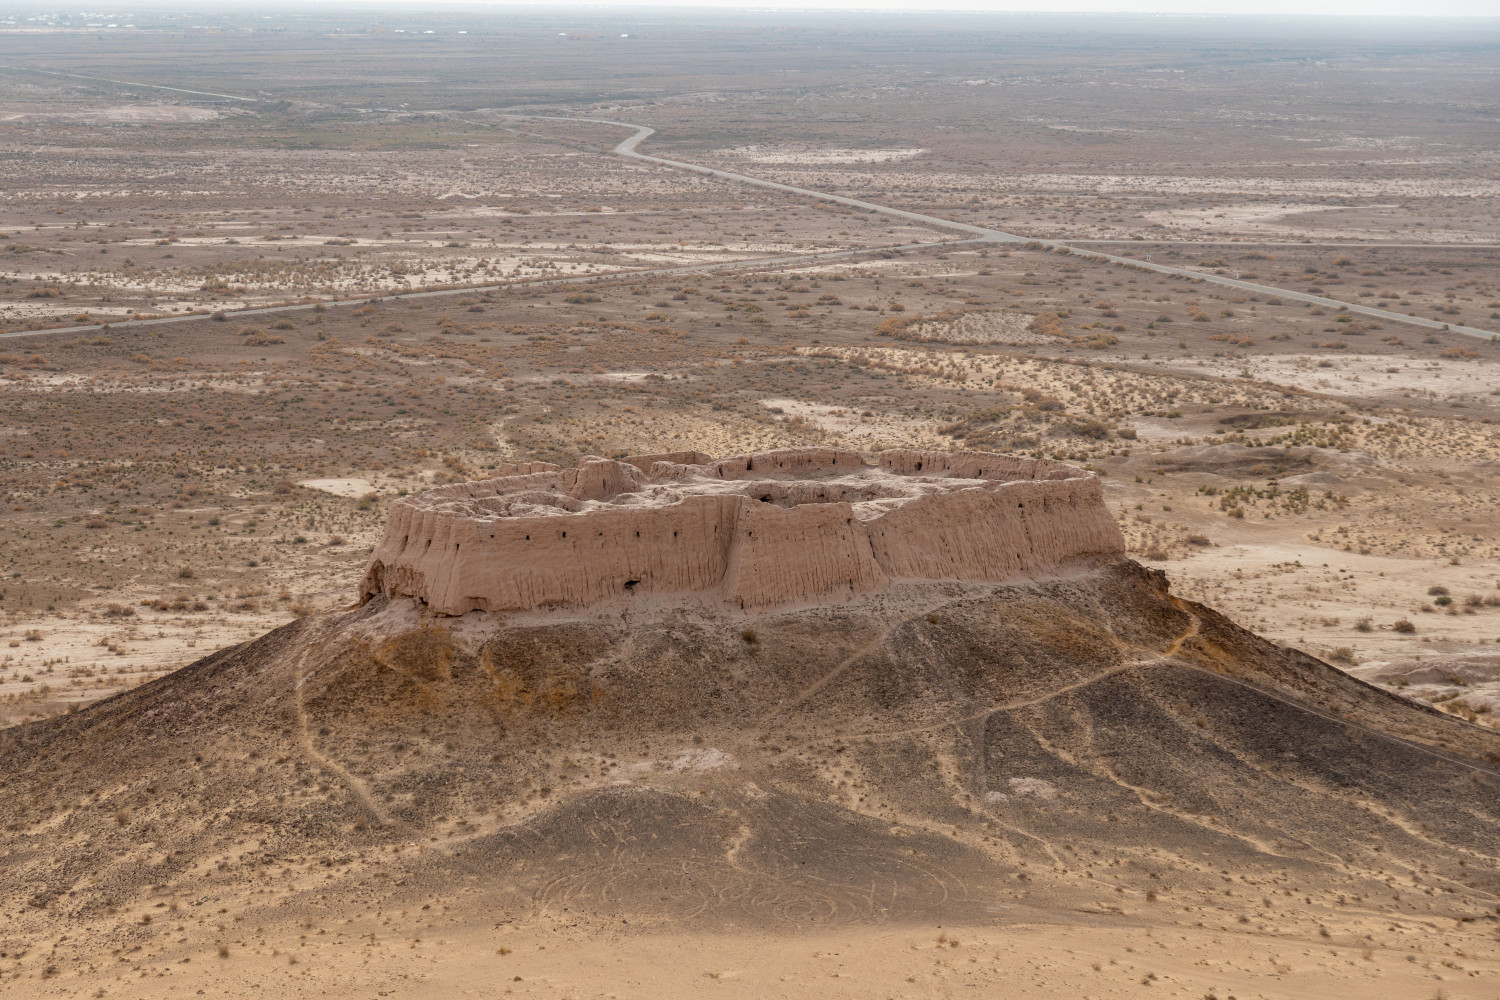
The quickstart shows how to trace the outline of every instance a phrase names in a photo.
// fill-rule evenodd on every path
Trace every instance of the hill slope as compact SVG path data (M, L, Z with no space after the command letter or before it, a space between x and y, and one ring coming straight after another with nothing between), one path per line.
M483 936L486 956L502 934L565 933L587 942L629 934L870 934L882 928L1089 924L1104 932L1159 927L1396 950L1439 922L1472 955L1493 952L1500 855L1500 736L1388 695L1301 653L1267 644L1209 609L1171 597L1160 575L1123 560L1016 585L905 584L851 603L746 616L717 605L636 600L578 612L426 618L406 599L308 618L74 715L0 732L0 913L0 984L55 975L77 989L121 972L221 977L236 962L324 947L323 981L358 991L417 956L387 949L427 927ZM302 971L275 959L286 990L313 987Z

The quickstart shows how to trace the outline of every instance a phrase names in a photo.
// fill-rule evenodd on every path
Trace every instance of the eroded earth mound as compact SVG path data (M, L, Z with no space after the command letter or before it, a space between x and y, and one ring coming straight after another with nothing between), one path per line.
M1456 969L1490 969L1500 885L1500 736L1380 691L1298 651L1269 644L1205 607L1172 597L1163 576L1107 552L1006 577L925 579L874 558L882 584L835 600L747 612L726 599L601 599L450 616L432 610L464 587L399 597L392 567L419 565L377 554L386 569L360 606L301 620L76 714L0 732L0 983L61 990L160 995L184 985L266 983L264 995L405 995L497 983L561 996L580 981L580 954L611 963L685 934L728 944L831 934L910 995L945 994L961 974L999 988L999 961L952 970L958 938L1002 944L1036 928L1086 928L1092 945L1166 928L1183 956L1200 947L1209 972L1184 959L1181 976L1197 993L1253 973L1220 958L1259 948L1367 956L1326 980L1434 974L1404 959L1445 945ZM545 487L448 489L411 505L400 520L524 534L523 524L646 524L651 512L704 504L703 527L761 525L811 506L857 519L866 542L920 503L1016 506L1012 493L962 466L930 481L834 457L813 504L797 504L804 483L732 464L719 488L714 463L677 458L516 473ZM1156 977L1125 954L1049 975L1056 995L1078 996L1093 976ZM1077 489L1078 504L1027 491L1025 502L1085 513L1092 481L1030 465L1025 490ZM869 943L908 933L941 956ZM688 993L702 984L701 948L683 957ZM943 533L951 527L920 517L905 530ZM817 995L871 995L860 989L821 985ZM659 488L671 504L625 503ZM1016 518L1033 539L1045 525Z

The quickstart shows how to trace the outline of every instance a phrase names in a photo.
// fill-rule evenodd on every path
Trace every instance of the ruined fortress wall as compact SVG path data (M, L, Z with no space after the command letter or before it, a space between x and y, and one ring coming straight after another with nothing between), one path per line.
M870 524L870 543L880 567L893 578L993 580L1024 574L1082 556L1122 552L1123 542L1118 525L1104 504L1097 477L1048 481L1014 481L990 490L974 488L914 500Z
M620 488L638 490L631 465L591 460L577 470L521 469L512 478L444 487L394 505L385 537L375 549L360 595L416 596L440 614L523 609L560 604L586 605L631 593L710 593L747 609L807 600L837 600L903 579L1002 580L1046 569L1073 558L1121 553L1124 545L1097 478L1052 462L980 453L886 452L879 467L931 484L930 476L987 482L954 483L954 490L857 504L860 480L821 481L800 477L870 471L854 453L825 449L800 449L695 465L696 475L717 481L779 477L731 492L685 495L671 503L611 506L606 503ZM498 496L529 496L532 491L549 491L569 506L545 516L486 516L482 510ZM650 457L670 483L685 469Z
M1084 478L1078 470L1055 461L983 452L948 452L906 449L882 451L878 457L879 467L904 476L947 476L955 478L1006 481Z
M638 587L643 591L702 591L716 588L725 575L736 496L698 496L669 507L598 510L585 517L554 517L478 520L399 503L393 508L388 532L374 553L361 594L416 595L440 613L521 609L558 604L591 604Z
M742 497L733 529L733 543L723 586L723 597L745 608L762 607L799 599L840 599L881 588L890 580L880 567L870 546L866 523L857 519L849 503L813 503L787 508Z
M820 447L782 449L728 458L710 464L710 468L718 478L729 480L775 477L792 477L805 478L858 472L867 468L861 455L857 452L841 449Z

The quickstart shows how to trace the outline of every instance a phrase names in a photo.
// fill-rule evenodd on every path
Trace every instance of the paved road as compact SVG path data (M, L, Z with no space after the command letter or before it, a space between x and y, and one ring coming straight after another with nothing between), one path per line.
M1356 249L1412 248L1421 249L1500 249L1500 243L1479 242L1467 243L1391 242L1337 240L1317 241L1288 239L1270 240L1226 238L1222 239L1191 239L1148 237L1140 239L1133 238L1071 238L1066 241L1070 244L1117 244L1121 245L1162 244L1207 247L1244 247L1251 248L1261 246L1312 247L1330 247Z
M569 119L558 116L514 116L519 117L582 121L635 129L635 134L618 144L613 151L629 158L864 209L886 215L966 233L984 242L1005 243L1027 243L1084 258L1216 284L1242 291L1324 306L1377 319L1463 334L1488 340L1500 338L1500 334L1491 331L1429 319L1330 298L1227 277L1094 250L1082 249L1070 242L1029 237L879 205L874 203L792 186L719 169L639 153L636 147L655 130L637 124L598 119Z
M229 310L225 314L236 319L260 315L310 311L321 305L326 309L360 306L389 299L417 299L508 290L519 286L530 288L590 284L621 278L648 276L699 276L743 270L758 271L771 267L794 267L823 262L891 255L907 251L926 250L989 242L976 238L972 239L883 246L864 249L851 249L676 266L646 268L552 278L528 279L492 285L467 285L459 288L411 292L395 292L345 300L325 300ZM210 317L206 311L147 319L124 320L107 323L0 333L0 340L55 334L88 333L204 320Z
M0 69L23 73L36 73L63 78L105 83L137 88L150 89L252 103L261 102L261 98L224 94L139 82L97 77L79 74L67 73L23 66L3 65Z
M654 129L634 123L574 117L518 114L505 116L522 120L545 120L606 125L634 130L633 134L616 145L613 152L630 159L852 207L963 234L963 239L856 250L849 250L663 268L617 271L599 275L577 276L419 292L398 293L322 303L324 307L355 306L385 298L422 298L500 290L520 284L530 287L588 283L628 276L694 275L789 266L913 250L980 244L1027 244L1088 259L1215 284L1247 292L1318 305L1383 320L1458 333L1487 340L1500 339L1495 332L1418 317L1344 301L1077 247L1069 242L1024 236L772 181L720 169L639 153L637 146L654 133ZM201 313L146 320L129 320L108 324L112 329L201 320ZM61 333L95 332L101 328L96 324L0 334L0 339ZM296 304L232 310L236 317L314 309L316 304Z

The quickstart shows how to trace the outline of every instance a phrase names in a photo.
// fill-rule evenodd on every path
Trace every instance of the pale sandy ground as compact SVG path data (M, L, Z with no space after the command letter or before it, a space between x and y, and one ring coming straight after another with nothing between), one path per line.
M771 413L804 420L823 430L836 433L852 441L876 442L898 440L911 443L916 447L933 447L942 445L935 433L921 421L906 418L884 411L878 413L849 407L832 406L785 398L762 399L759 404Z
M343 497L361 497L373 491L375 487L370 480L359 478L337 478L333 479L316 479L300 481L298 485Z
M1367 398L1371 396L1462 400L1492 393L1499 383L1495 364L1476 360L1457 360L1353 354L1330 355L1317 356L1303 355L1220 358L1169 359L1156 362L1162 368L1227 377L1241 376L1280 384L1297 385L1331 396Z
M230 602L223 608L189 618L157 615L144 608L130 618L92 618L84 614L44 614L0 625L0 726L74 710L180 668L207 654L257 637L292 617L285 606L272 602L256 612L226 613ZM34 629L42 635L40 641L28 641L23 637Z
M1018 996L1072 1000L1157 996L1225 1000L1318 1000L1357 996L1378 1000L1493 1000L1500 962L1493 943L1461 941L1445 925L1402 920L1400 928L1381 920L1379 944L1332 924L1326 939L1310 926L1305 937L1241 929L1209 930L1186 922L1152 926L1091 918L1059 923L1022 922L1002 927L929 926L852 928L773 936L751 930L713 935L581 929L563 912L537 926L444 927L451 918L443 916L379 921L370 914L263 934L238 925L225 928L230 954L221 958L212 942L199 940L169 949L150 964L128 955L94 974L28 985L49 995L125 997L228 996L361 998L371 997L704 998L896 998Z
M1467 708L1479 714L1472 720L1488 725L1500 724L1500 606L1466 607L1467 595L1496 596L1500 562L1489 560L1454 566L1449 560L1363 555L1302 540L1269 538L1227 543L1180 560L1147 562L1167 570L1179 594L1208 604L1270 639L1311 652L1370 682L1389 686L1409 697L1453 711ZM1446 609L1434 606L1427 590L1438 585L1452 591L1454 604ZM1405 619L1417 629L1409 635L1396 632L1392 625ZM1415 670L1430 683L1404 679Z
M240 912L265 889L247 884L240 893L183 901L184 913L152 908L120 916L133 925L155 912L160 945L99 955L93 969L66 969L56 978L0 982L0 995L23 997L626 997L984 997L1095 998L1168 996L1206 1000L1307 1000L1329 998L1493 1000L1500 995L1500 959L1492 913L1471 922L1290 901L1285 918L1241 924L1163 903L1153 911L1136 897L1109 916L997 914L1008 926L836 928L773 937L747 927L716 934L606 929L560 909L522 926L434 901L433 912L350 911L307 921L241 919ZM1357 553L1307 537L1366 517L1358 507L1345 516L1234 523L1184 503L1198 482L1133 485L1110 480L1110 502L1125 521L1139 502L1165 527L1203 532L1213 543L1148 562L1169 572L1176 592L1208 603L1262 634L1325 656L1348 647L1354 674L1378 680L1387 666L1437 661L1454 667L1500 648L1500 609L1429 611L1428 587L1446 585L1455 595L1496 593L1500 560ZM1314 198L1496 196L1493 180L1147 176L1055 172L994 175L981 180L985 190L1178 194L1225 202L1148 215L1186 235L1387 236L1390 226L1353 227ZM0 651L0 695L16 689L23 672L56 678L64 699L97 697L99 679L126 686L203 653L263 632L287 615L140 615L134 620L58 620L50 614L8 624ZM1190 359L1169 363L1197 373L1249 376L1342 397L1372 394L1473 397L1493 391L1493 371L1470 362L1402 362L1356 355L1334 357L1325 369L1314 358ZM887 188L971 187L974 177L940 171L866 172L796 168L909 160L924 150L752 147L720 151L743 162L786 165L764 176L871 196ZM558 243L487 247L426 266L440 240L358 240L398 256L412 283L444 282L485 267L516 277L610 268ZM408 179L294 171L273 157L245 172L299 177L308 191L374 190L502 200L488 165L441 174L413 168ZM912 352L874 350L924 387L952 385L957 377L1037 385L1072 404L1087 394L1025 360L996 363L927 362ZM663 445L729 453L790 443L802 430L735 424L677 413L651 416ZM803 246L799 241L693 242L616 246L625 260L679 263ZM762 400L857 448L869 444L868 421L814 400ZM154 106L61 113L120 121L178 121L222 112ZM166 296L160 312L197 307L196 282L163 278L139 288ZM1142 446L1167 446L1189 433L1178 420L1133 417ZM397 288L406 282L358 265L329 282L335 290ZM882 416L872 420L903 440L934 441L939 420ZM84 201L135 195L111 175L62 193ZM258 304L287 297L292 286L273 282L216 305ZM610 174L590 184L587 196L599 200L643 179ZM1415 684L1405 693L1435 697L1458 687L1493 698L1485 684ZM1268 397L1261 387L1241 385L1213 402L1254 406ZM1149 398L1161 388L1134 377L1097 390ZM304 484L346 498L378 477ZM1492 226L1477 222L1442 234L1447 241L1493 238ZM70 315L75 309L20 303L9 316ZM897 260L819 269L903 271ZM31 625L49 631L42 644L21 638ZM1418 626L1409 636L1390 629L1402 617ZM377 901L387 889L376 876L368 886ZM1333 135L1328 142L1359 146L1359 138ZM66 676L90 664L94 677ZM42 954L55 939L28 943Z
M751 163L782 163L805 164L879 163L900 161L914 158L926 152L923 148L906 148L896 149L802 148L790 146L756 144L715 151L715 155L730 157Z

